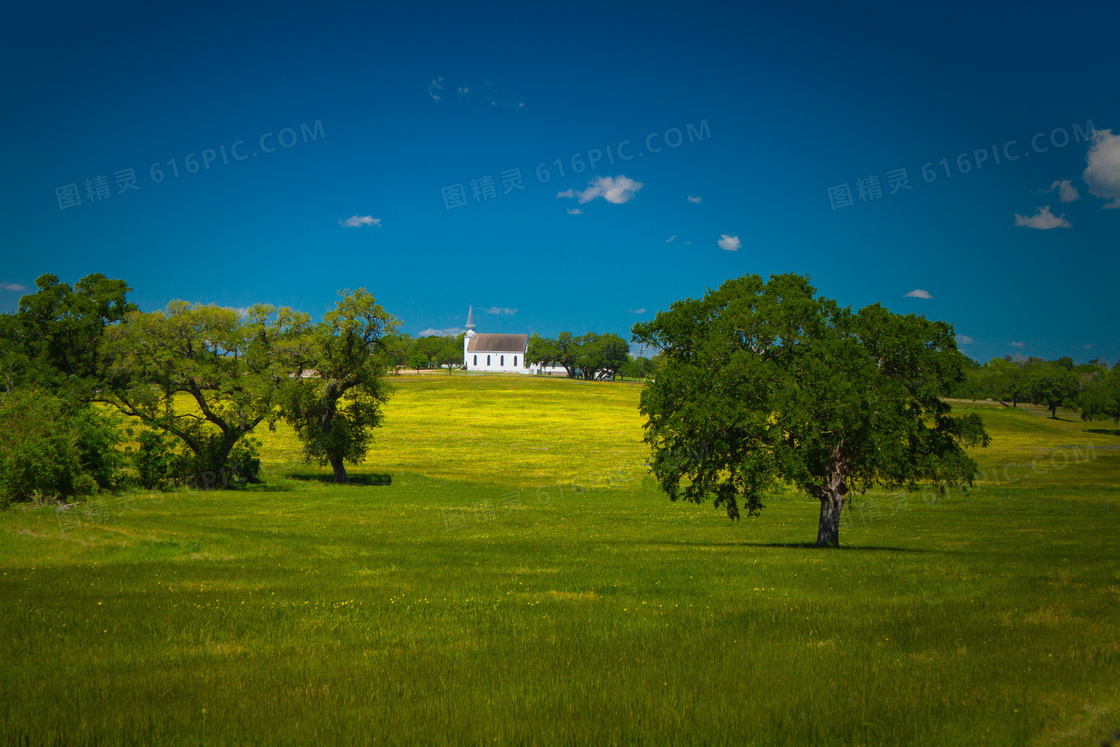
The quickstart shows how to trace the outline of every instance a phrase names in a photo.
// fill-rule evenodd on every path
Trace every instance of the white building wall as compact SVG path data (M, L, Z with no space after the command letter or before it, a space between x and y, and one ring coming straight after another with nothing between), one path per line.
M469 371L476 371L526 374L531 373L524 363L525 358L524 352L479 351L465 351L465 368Z

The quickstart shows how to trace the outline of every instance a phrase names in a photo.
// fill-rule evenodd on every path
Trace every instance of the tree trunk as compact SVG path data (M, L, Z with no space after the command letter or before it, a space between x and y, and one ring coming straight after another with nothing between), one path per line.
M328 455L328 459L332 467L334 475L334 479L336 483L347 483L348 479L342 458L331 455Z
M827 484L821 487L817 495L821 503L821 509L818 530L817 547L839 547L839 526L842 512L848 490L846 482L847 468L846 460L842 459L838 447L833 453Z
M844 495L825 494L820 497L821 507L816 547L839 547L839 527L841 514L845 500Z

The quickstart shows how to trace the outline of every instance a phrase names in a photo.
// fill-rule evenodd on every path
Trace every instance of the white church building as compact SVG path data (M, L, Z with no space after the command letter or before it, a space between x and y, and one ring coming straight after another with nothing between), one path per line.
M476 333L472 305L469 309L464 338L464 369L470 371L527 374L538 374L567 373L562 367L536 365L528 365L525 360L528 344L528 334L510 334Z

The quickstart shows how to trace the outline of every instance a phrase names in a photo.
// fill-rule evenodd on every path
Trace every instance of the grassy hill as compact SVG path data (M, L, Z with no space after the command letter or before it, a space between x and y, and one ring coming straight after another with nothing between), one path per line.
M328 484L325 471L297 463L290 431L262 432L267 484L247 490L136 495L102 500L75 517L40 508L0 513L0 641L0 736L8 742L306 743L311 741L820 744L1080 744L1098 742L1120 726L1120 447L1116 428L983 403L955 403L982 414L995 441L978 455L987 475L969 495L875 494L858 497L841 530L841 550L813 550L818 506L795 495L775 496L760 517L733 524L711 507L670 503L645 479L637 387L523 377L401 377L373 452L349 487Z

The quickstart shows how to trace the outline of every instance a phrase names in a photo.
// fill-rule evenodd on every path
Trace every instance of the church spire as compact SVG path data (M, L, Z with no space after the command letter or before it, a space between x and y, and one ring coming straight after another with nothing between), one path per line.
M468 313L468 318L465 327L467 337L475 337L475 331L476 326L473 320L473 305L470 305Z

